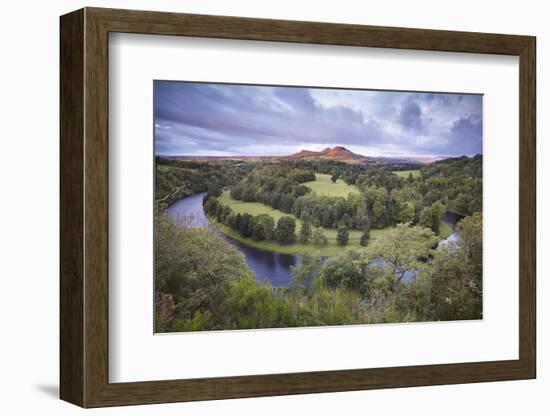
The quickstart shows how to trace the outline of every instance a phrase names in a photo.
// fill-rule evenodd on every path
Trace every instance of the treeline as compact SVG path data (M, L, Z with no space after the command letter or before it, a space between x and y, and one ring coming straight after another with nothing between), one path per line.
M476 212L481 212L482 206L482 155L471 158L465 157L446 159L420 168L421 176L416 178L411 177L402 178L384 169L370 171L358 176L355 183L368 201L369 212L372 216L373 228L403 222L410 222L430 228L437 233L440 225L439 217L446 211L450 211L463 215L470 215Z
M213 217L216 221L237 232L244 238L251 238L255 241L271 240L286 245L295 243L297 241L302 244L312 242L318 246L322 246L327 245L328 241L322 229L318 228L314 229L308 221L303 222L298 232L296 221L293 216L284 216L279 218L276 223L270 215L266 214L261 214L254 216L247 213L242 214L236 213L228 206L223 204L216 198L209 197L205 199L204 205L204 209L208 216ZM348 243L348 239L346 236L344 245Z
M248 268L242 254L222 239L206 229L177 228L163 215L157 213L155 240L155 327L158 332L286 327L397 322L474 319L482 318L481 274L482 266L482 218L478 213L461 221L457 227L462 239L451 247L436 250L432 247L437 239L432 231L420 226L400 225L383 237L375 241L365 250L352 250L326 261L317 257L305 256L301 265L293 269L294 281L288 288L276 288L257 282ZM415 275L411 282L405 282L405 274L413 270Z
M302 181L309 180L313 173L298 175L290 175L297 169L284 166L256 169L238 183L230 188L231 198L248 202L259 202L297 217L303 222L309 223L313 226L334 229L342 227L364 231L372 228L380 229L402 223L420 224L438 233L441 225L441 217L446 209L446 204L439 200L427 201L421 191L422 178L403 178L384 170L372 170L358 175L354 184L361 192L351 193L346 197L320 196L312 192Z
M347 199L342 197L318 196L302 183L315 180L314 172L293 168L284 165L280 166L258 169L254 171L238 183L230 188L230 194L233 199L249 202L259 202L289 214L293 214L303 222L310 224L315 227L336 228L343 226L352 229L358 229L362 230L370 226L365 200L357 195L350 194Z
M403 178L394 174L387 167L367 168L352 166L344 167L334 163L318 162L303 162L299 165L314 168L316 163L332 173L334 178L343 177L349 184L359 187L360 194L350 193L347 198L315 195L303 182L314 180L313 171L296 167L296 162L283 165L257 169L230 188L232 198L248 202L259 202L289 214L293 214L302 221L310 223L315 227L334 228L344 226L350 229L363 230L373 228L383 228L401 223L419 224L438 233L441 223L441 216L446 210L465 215L470 215L481 210L482 188L482 156L471 158L465 157L449 159L429 165L421 169L422 176Z
M238 200L242 200L246 202L259 202L271 206L284 212L290 213L295 199L300 196L310 192L310 189L301 183L315 180L315 175L313 171L292 168L284 166L279 166L265 167L257 169L252 172L245 178L230 188L231 197Z
M340 161L325 159L317 160L300 160L288 161L287 165L292 167L314 171L318 173L327 174L341 179L349 185L356 184L357 179L360 175L371 172L377 172L382 171L390 173L397 170L411 170L418 169L419 164L401 163L387 163L381 164L377 163L367 164L352 164Z
M155 201L169 205L178 199L192 194L197 192L206 191L213 195L219 195L223 187L237 183L256 167L257 165L232 162L217 163L203 162L198 161L156 157L155 184Z
M421 169L422 176L422 180L417 186L419 191L423 196L425 203L429 204L439 200L443 202L449 211L464 215L470 215L476 212L481 212L482 208L482 156L478 155L472 158L464 157L448 159L433 163Z

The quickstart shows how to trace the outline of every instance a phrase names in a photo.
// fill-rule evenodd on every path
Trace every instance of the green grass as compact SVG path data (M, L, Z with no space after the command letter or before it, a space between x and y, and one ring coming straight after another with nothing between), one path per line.
M220 231L226 235L247 245L263 249L281 253L296 254L315 254L323 256L335 256L341 254L348 249L361 247L359 242L362 232L358 230L349 230L349 244L345 246L338 245L336 241L337 229L322 229L328 241L328 245L321 247L317 247L313 243L303 244L296 243L289 245L282 245L275 241L262 241L258 242L248 238L243 238L235 231L217 222L210 218L211 223ZM281 211L260 203L239 201L231 198L229 191L224 191L218 199L223 204L229 206L235 213L255 215L268 214L274 219L275 223L283 216L290 216L294 218L296 222L296 233L298 233L301 227L301 221L291 214L287 214ZM371 238L378 238L390 229L389 227L384 229L375 229L371 230Z
M282 245L275 241L255 241L250 238L244 238L240 236L238 232L210 218L210 222L214 227L227 236L244 244L253 247L269 251L287 254L304 255L309 254L318 256L331 257L341 255L347 250L361 247L358 240L350 240L347 246L340 246L334 241L329 240L328 245L320 247L316 246L311 242L307 244L296 243L288 245Z
M211 224L224 234L233 239L241 242L246 245L270 251L288 254L311 254L330 257L339 255L347 250L360 247L360 239L362 232L357 230L349 230L349 243L345 246L339 246L336 240L337 229L322 229L329 243L325 246L318 247L311 242L307 244L296 243L289 245L282 245L275 241L255 241L250 238L242 238L238 232L210 218ZM231 198L230 193L227 189L217 198L222 204L230 207L236 213L242 214L247 213L254 216L262 214L268 214L274 219L275 223L283 216L292 216L296 222L296 235L302 227L301 221L292 214L288 214L261 203L240 201ZM332 183L328 174L316 174L316 181L303 183L319 195L337 196L346 197L350 192L359 193L358 189L354 186L347 185L344 181L339 179L336 183ZM449 225L442 223L440 230L441 239L447 238L453 231ZM381 229L372 229L370 234L373 239L382 237L391 227ZM408 173L412 172L413 176L419 175L421 171L411 171L393 172L401 176L408 177Z
M339 179L334 184L331 180L331 175L327 174L315 174L317 180L303 183L306 186L313 190L317 195L322 196L329 196L342 197L346 198L349 193L360 193L357 187L353 185L346 184L343 180Z
M403 178L408 178L410 173L411 175L412 173L413 178L418 177L421 175L420 170L406 170L404 171L395 171L391 172Z
M169 171L182 172L193 173L198 171L198 169L192 168L186 168L175 166L158 164L157 163L156 168L161 172L171 172Z
M218 198L219 202L230 207L234 212L242 214L247 213L251 215L255 215L266 214L270 215L274 219L275 223L280 217L290 215L280 211L272 208L268 206L261 203L253 202L246 202L233 199L230 195L230 191L226 189Z

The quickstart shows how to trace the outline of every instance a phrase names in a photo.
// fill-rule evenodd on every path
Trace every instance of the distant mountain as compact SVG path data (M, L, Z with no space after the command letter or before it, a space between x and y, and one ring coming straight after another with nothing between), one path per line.
M381 157L365 156L351 151L342 146L336 146L332 148L328 147L320 151L315 151L303 149L296 153L286 156L182 156L165 156L170 158L221 161L226 160L261 161L309 160L331 160L354 164L373 165L396 164L427 164L448 158L441 156L407 156Z
M286 157L287 158L292 159L296 159L311 158L320 157L322 154L322 152L312 151L306 150L302 150L298 152Z
M337 146L333 148L328 147L321 151L302 150L289 156L282 157L279 159L289 159L293 160L304 159L324 159L340 161L350 163L368 163L372 159L359 154L354 153L342 146Z

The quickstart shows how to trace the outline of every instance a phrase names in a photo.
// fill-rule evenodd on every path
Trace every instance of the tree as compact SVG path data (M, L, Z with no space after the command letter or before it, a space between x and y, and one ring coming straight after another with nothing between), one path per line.
M349 232L347 227L343 225L338 227L337 232L337 240L338 244L343 246L348 244L349 236Z
M242 196L242 192L243 188L242 184L236 184L230 188L230 195L233 199L240 200Z
M458 244L463 250L465 261L473 266L479 273L481 276L482 262L482 234L483 230L482 225L482 216L479 212L461 220L457 225L457 230L461 238Z
M294 278L298 284L308 287L314 282L314 279L318 277L323 267L323 261L322 257L318 256L313 256L308 254L303 256L301 266L291 266L291 272Z
M230 214L225 217L224 224L228 227L232 228L235 222L235 214L231 212Z
M369 229L370 227L370 223L369 219L367 215L358 215L355 220L355 227L360 230L363 230L368 227Z
M217 210L219 203L217 199L215 198L205 198L204 209L207 214L214 216L216 215Z
M331 209L325 209L323 212L322 216L322 220L321 222L323 227L326 228L332 228L334 224L333 221L333 214Z
M423 269L420 278L429 289L430 297L426 313L429 319L445 320L482 319L482 217L480 213L476 213L469 217L466 217L458 223L456 228L461 237L456 243L435 251L433 260Z
M350 250L344 254L330 259L323 269L319 277L319 281L320 285L331 289L339 289L339 288L352 290L358 292L363 295L367 295L372 286L372 277L369 271L369 266L370 260L364 251L354 250Z
M213 182L209 182L207 185L208 195L213 197L217 197L221 195L222 193L222 189L218 184Z
M285 299L279 296L275 296L270 286L260 284L252 277L246 277L232 283L223 300L225 308L225 312L223 316L225 322L222 327L236 329L267 328L296 326L292 319L288 304Z
M367 229L362 233L360 240L360 245L364 247L365 247L368 245L370 238L370 231L371 230Z
M432 229L433 225L433 213L431 207L424 207L421 212L419 220L419 225L426 228Z
M454 212L460 213L465 214L463 213L468 213L468 202L465 195L461 193L459 193L453 202L452 207Z
M294 197L290 194L283 194L281 197L279 209L284 212L287 213L291 213L293 208L294 202Z
M347 227L351 227L351 218L348 213L344 213L341 218L340 223L340 225L343 225Z
M384 261L384 267L388 269L393 279L392 286L393 290L401 281L407 272L415 269L421 265L422 261L428 259L433 252L433 247L437 241L437 238L431 229L419 226L410 226L407 224L398 224L396 227L391 229L381 237L372 242L369 246L368 251L371 255L379 258Z
M265 240L272 240L274 235L274 228L275 226L273 218L267 214L261 214L255 217L255 222L259 224L260 224L263 229L263 232Z
M380 200L376 200L373 205L372 207L373 223L376 227L377 228L384 228L387 224L386 225L385 214L385 209L383 205Z
M228 217L232 214L232 211L230 207L228 206L224 206L220 205L221 208L220 217L219 221L224 224L226 224L227 218Z
M441 224L441 218L444 212L444 208L442 203L440 201L436 201L431 207L432 213L432 224L431 228L434 233L439 234L439 232Z
M410 202L405 202L407 203L402 204L396 219L398 223L410 223L414 221L415 216L415 212L414 205Z
M312 229L310 223L308 219L304 219L306 220L303 220L298 239L300 243L305 244L309 242L311 240L312 236Z
M263 225L260 221L257 220L257 217L254 217L252 223L252 239L256 241L261 241L266 239L265 231Z
M430 319L441 320L482 319L482 299L481 270L477 271L473 264L465 263L464 258L465 253L464 246L452 249L445 248L435 252L433 260L419 278L427 281L430 295L429 304L427 310L424 314Z
M295 242L296 238L295 229L296 225L295 218L288 216L283 216L277 221L277 225L275 231L275 237L278 242L282 244L291 244Z
M313 234L313 241L316 246L323 246L327 245L327 239L323 232L322 228L316 228Z
M242 216L240 213L237 213L234 218L234 222L232 226L233 229L239 231L240 225L241 220Z
M457 320L462 319L482 319L482 213L476 213L471 216L466 217L459 222L456 227L461 239L453 246L437 251L430 268L427 270L431 285L431 297L432 309L437 319Z
M251 237L252 233L252 216L247 213L243 213L241 217L238 230L241 237Z
M199 313L213 313L220 308L220 302L229 284L248 277L254 279L241 253L223 239L205 228L186 228L174 226L166 215L155 215L155 286L156 300L155 327L163 331L173 331L176 324L180 328L190 328L186 323ZM201 329L211 329L204 318ZM166 310L170 310L169 317Z

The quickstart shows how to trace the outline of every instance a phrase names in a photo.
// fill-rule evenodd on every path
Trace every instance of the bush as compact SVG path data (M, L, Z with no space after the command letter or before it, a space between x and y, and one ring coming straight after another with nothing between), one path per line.
M275 236L276 240L282 244L293 244L296 240L296 236L295 232L296 224L294 218L287 216L283 216L277 221L277 225L275 231Z
M347 227L343 225L338 227L337 234L337 240L338 244L343 246L348 244L349 236L349 232Z
M326 236L325 237L323 230L320 228L316 228L313 234L313 241L316 246L326 246L328 242Z

